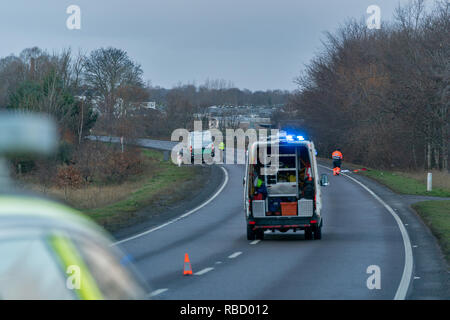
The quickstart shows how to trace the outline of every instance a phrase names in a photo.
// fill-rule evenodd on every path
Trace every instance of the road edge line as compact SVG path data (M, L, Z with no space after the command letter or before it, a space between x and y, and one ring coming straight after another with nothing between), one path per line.
M405 300L408 292L412 277L413 269L413 260L412 247L408 233L401 219L400 218L391 207L374 192L372 190L356 179L347 175L348 174L341 173L341 174L357 183L361 186L367 191L377 200L383 205L394 218L400 230L402 237L404 245L405 257L405 263L401 280L393 300ZM318 165L331 171L332 169L322 165Z
M155 227L127 238L118 241L113 243L112 246L115 246L122 243L130 241L160 229L189 216L194 213L208 204L218 196L229 182L229 176L227 170L223 166L219 167L223 170L224 175L224 179L220 188L216 192L216 193L207 200L200 205L189 211L167 222Z

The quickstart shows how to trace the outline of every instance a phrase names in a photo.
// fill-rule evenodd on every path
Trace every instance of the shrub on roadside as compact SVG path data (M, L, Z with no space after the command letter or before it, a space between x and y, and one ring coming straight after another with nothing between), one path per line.
M57 170L56 183L59 187L64 189L65 198L67 201L67 193L68 189L76 189L80 188L83 184L83 180L81 174L77 168L73 165L65 165L58 168Z
M144 162L140 150L136 148L126 148L122 154L121 148L114 145L108 145L103 143L89 142L83 145L78 151L74 160L79 171L83 179L86 183L96 182L101 183L120 183L130 176L143 172Z

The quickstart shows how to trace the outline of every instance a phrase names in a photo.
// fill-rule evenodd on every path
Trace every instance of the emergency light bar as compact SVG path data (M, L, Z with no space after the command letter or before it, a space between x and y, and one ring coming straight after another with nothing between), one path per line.
M290 142L299 141L305 141L305 139L303 135L293 135L289 134L287 135L286 136L286 141Z

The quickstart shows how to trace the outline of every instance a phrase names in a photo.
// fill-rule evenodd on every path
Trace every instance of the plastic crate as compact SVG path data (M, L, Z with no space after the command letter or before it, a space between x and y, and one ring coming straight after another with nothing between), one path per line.
M282 216L296 216L297 214L297 202L281 202L281 210Z

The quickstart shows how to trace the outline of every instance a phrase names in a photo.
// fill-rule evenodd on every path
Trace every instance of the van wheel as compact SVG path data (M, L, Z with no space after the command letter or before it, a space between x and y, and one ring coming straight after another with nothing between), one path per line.
M256 232L256 239L259 240L264 240L264 230L262 229L258 229Z
M322 237L322 231L321 233L322 226L318 227L315 227L314 232L314 239L316 240L320 240Z
M247 225L247 239L250 240L255 240L256 235L254 231L252 226L251 225Z
M305 231L305 239L307 240L311 240L313 237L313 233L311 228L306 228Z

